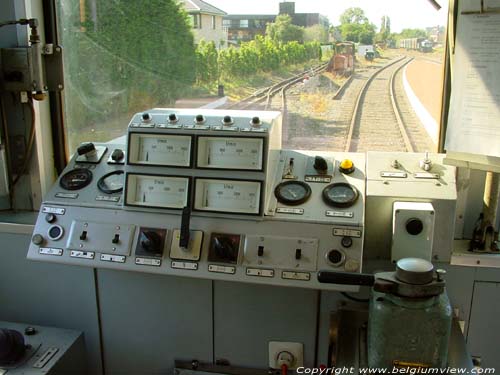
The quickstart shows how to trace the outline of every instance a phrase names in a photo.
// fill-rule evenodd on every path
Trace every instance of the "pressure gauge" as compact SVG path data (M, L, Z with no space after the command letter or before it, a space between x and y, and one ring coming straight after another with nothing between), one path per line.
M62 176L59 183L62 188L66 190L78 190L83 188L89 185L92 180L93 175L91 171L87 169L83 168L76 168L71 170Z
M347 183L334 183L325 187L323 191L323 200L330 206L343 208L352 206L355 203L359 196L357 189L353 186Z
M124 180L123 176L124 172L123 170L117 170L106 174L99 179L97 185L98 189L103 193L108 194L121 193L123 190Z
M263 160L264 138L230 137L216 137L202 136L198 138L197 168L227 169L244 170L263 170Z
M162 208L181 209L188 205L189 178L185 177L178 177L150 175L128 174L127 179L126 197L125 204L132 206L157 207Z
M197 178L195 182L195 199L194 210L203 211L233 213L259 215L260 211L261 181L229 180L207 179Z
M306 202L309 198L311 194L311 190L310 186L306 183L301 181L296 181L290 180L281 183L277 185L274 191L276 197L279 202L288 205L292 206L299 205Z
M191 153L192 137L188 135L156 134L131 133L129 140L129 164L153 165L180 167L189 167L191 164Z

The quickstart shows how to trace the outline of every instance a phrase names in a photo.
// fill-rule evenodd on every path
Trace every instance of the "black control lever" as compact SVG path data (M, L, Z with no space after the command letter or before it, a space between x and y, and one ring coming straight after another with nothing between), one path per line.
M179 245L182 249L183 248L187 249L189 245L190 235L190 216L191 212L190 208L186 206L185 208L184 206L182 213L181 225L180 234Z
M315 156L315 158L313 168L319 172L324 173L326 173L328 169L328 165L326 160L323 157L319 156Z
M348 285L373 286L375 282L375 276L371 274L359 274L343 272L319 271L317 276L318 282L323 283L337 284Z

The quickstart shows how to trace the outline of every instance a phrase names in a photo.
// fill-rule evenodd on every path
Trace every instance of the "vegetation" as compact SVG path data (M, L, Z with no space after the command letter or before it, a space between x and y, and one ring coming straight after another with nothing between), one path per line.
M428 32L427 34L426 30L420 29L412 29L406 28L408 29L403 29L399 35L398 34L399 39L419 38L427 38L428 36Z
M349 8L340 16L340 26L337 28L340 30L343 40L350 41L366 45L374 44L374 39L376 32L376 28L374 24L370 23L363 9L355 7Z
M288 14L283 14L276 17L275 22L267 24L266 30L266 34L270 39L276 43L286 43L294 41L299 42L304 42L304 28L296 25L292 24L292 19Z

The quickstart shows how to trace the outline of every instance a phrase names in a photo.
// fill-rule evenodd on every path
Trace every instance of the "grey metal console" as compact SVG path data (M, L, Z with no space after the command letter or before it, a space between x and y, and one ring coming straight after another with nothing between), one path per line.
M281 149L281 114L277 112L263 112L207 110L156 109L135 115L129 123L127 145L109 144L83 145L45 198L41 208L28 254L28 259L92 267L262 284L331 290L356 291L356 286L320 284L315 277L318 271L324 269L346 272L360 272L362 267L365 213L365 154L293 151Z

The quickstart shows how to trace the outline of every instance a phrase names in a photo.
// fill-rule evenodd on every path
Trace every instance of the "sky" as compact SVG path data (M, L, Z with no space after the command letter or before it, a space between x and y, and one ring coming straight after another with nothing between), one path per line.
M297 13L320 13L328 17L331 24L335 25L339 24L339 17L348 7L359 7L364 9L369 20L379 28L382 16L387 15L391 18L391 31L399 32L404 28L422 28L439 25L446 26L448 0L437 0L442 7L440 11L436 11L434 7L426 0L295 0L295 8ZM204 0L207 2L223 10L229 14L278 14L279 4L283 0Z

